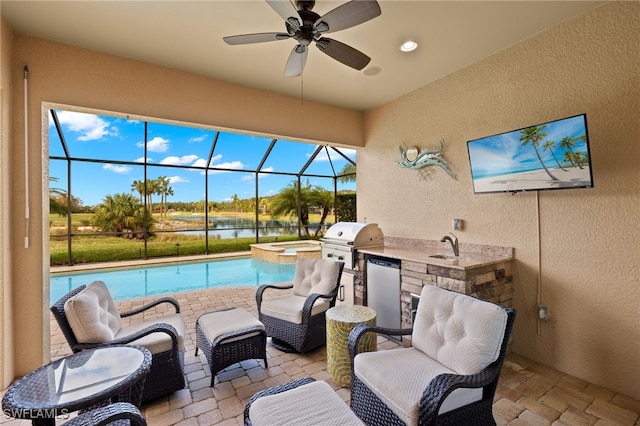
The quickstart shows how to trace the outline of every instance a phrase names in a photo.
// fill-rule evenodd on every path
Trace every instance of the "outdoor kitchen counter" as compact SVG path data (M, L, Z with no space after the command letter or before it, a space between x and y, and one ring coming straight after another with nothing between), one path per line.
M370 255L400 260L417 262L451 269L468 270L513 260L513 256L505 255L486 254L482 252L461 250L460 256L456 258L452 255L451 250L447 251L440 248L400 246L385 246L383 247L363 248L358 251L366 255ZM446 258L431 257L435 255L446 256Z
M454 258L449 242L443 243L438 240L423 240L399 237L385 237L384 246L363 248L359 250L358 261L362 268L355 287L355 299L359 304L369 305L368 258L379 258L400 261L400 288L401 320L402 328L410 327L412 323L412 312L414 312L422 290L425 285L432 285L511 307L514 294L513 285L512 265L514 258L514 248L460 242L460 257ZM445 256L445 258L431 257L435 255Z

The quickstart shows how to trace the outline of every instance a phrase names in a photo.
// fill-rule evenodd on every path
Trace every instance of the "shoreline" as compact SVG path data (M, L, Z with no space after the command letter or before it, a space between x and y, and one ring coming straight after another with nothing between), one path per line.
M575 167L563 170L558 167L553 168L548 168L549 172L555 176L558 180L552 180L544 169L527 172L514 173L497 176L475 179L473 181L474 190L476 193L487 192L514 192L530 190L536 190L570 188L592 187L593 183L590 178L590 167L585 167L582 169Z

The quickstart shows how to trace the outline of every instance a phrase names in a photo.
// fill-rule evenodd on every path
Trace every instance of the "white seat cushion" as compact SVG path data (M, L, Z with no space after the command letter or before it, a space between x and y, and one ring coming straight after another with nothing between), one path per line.
M76 338L79 343L101 343L108 342L114 339L121 327L121 320L120 315L108 290L104 282L100 281L95 281L88 285L77 294L66 301L64 307L65 314L72 330Z
M297 295L289 295L271 299L263 300L261 306L260 310L262 314L276 318L293 323L298 324L302 324L302 312L306 297ZM316 315L325 311L329 308L330 302L326 299L319 298L314 304L312 308L312 316Z
M201 315L197 322L205 336L211 341L213 341L220 336L225 334L232 333L246 329L258 327L264 330L264 325L256 318L243 309L236 308L222 311L213 312ZM226 340L223 344L229 343L259 334L258 332L247 334Z
M253 426L297 426L306 425L329 426L361 426L365 424L351 411L347 405L325 381L316 381L283 392L258 398L250 406L249 417Z
M401 348L383 351L359 353L354 359L354 370L357 377L372 391L401 419L408 424L417 424L420 398L428 383L439 374L455 372L427 356L416 348ZM441 414L482 399L482 388L476 389L470 389L460 388L451 393L444 401L439 411Z
M507 312L496 304L426 284L422 291L416 314L412 336L412 346L434 359L458 374L474 374L485 368L498 358L505 331L507 319Z
M166 323L172 326L176 329L178 336L178 350L181 351L184 349L184 339L186 327L182 316L178 313L155 318L141 322L135 322L132 324L121 328L115 337L120 338L130 335L151 325L162 323ZM170 336L164 332L156 332L129 343L145 347L153 354L165 352L172 349L172 341Z

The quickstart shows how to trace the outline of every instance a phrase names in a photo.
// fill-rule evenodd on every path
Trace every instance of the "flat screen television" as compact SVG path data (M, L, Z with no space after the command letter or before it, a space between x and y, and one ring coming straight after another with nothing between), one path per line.
M468 141L467 145L474 191L477 194L484 193L513 192L581 188L593 187L586 114L581 114L494 135Z

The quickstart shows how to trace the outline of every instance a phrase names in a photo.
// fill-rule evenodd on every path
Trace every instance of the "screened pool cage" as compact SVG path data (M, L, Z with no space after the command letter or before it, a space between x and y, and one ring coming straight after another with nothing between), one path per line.
M220 249L220 241L247 239L252 243L317 238L334 222L355 220L355 150L193 127L132 119L128 116L107 116L63 110L50 110L49 130L50 228L53 265L93 261L87 250L105 250L107 237L131 241L131 249L116 245L115 251L131 250L125 258L138 258L234 251L228 247ZM54 262L54 245L58 254Z

